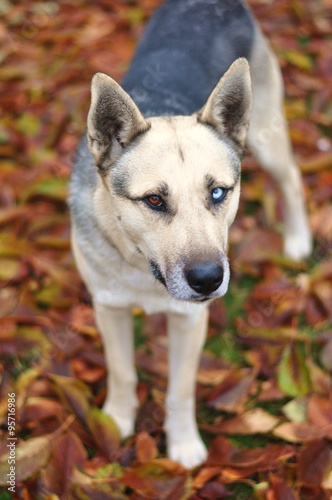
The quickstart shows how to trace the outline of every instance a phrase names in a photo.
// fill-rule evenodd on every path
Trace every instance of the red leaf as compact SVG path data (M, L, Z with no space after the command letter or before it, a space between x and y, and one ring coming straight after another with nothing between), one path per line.
M199 471L197 475L194 479L194 484L195 488L200 489L211 479L220 475L220 467L205 467L200 470Z
M61 419L61 415L63 418L67 413L63 406L59 402L49 398L35 397L29 397L25 402L20 414L20 422L22 426L26 426L27 424L30 428L35 426L44 420L51 418Z
M215 481L212 481L204 485L204 487L200 490L199 494L201 498L208 499L216 499L227 498L233 495L226 488L224 485Z
M269 476L270 487L267 492L266 499L269 500L297 500L297 496L293 493L290 487L289 487L284 479L276 475L271 473Z
M311 486L320 485L326 475L332 468L332 446L323 440L319 440L317 441L312 441L306 444L302 449L299 456L298 469L299 467L299 478L302 484Z

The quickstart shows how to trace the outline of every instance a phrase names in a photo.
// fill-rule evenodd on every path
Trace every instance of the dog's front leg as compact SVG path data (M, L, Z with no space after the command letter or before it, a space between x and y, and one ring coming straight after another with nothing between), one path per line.
M169 347L169 383L166 401L166 407L167 413L165 427L167 438L168 454L170 458L179 462L188 468L196 467L206 459L207 452L198 432L195 414L195 390L197 369L206 334L207 327L208 311L206 307L195 310L195 305L190 315L169 313L167 317L168 323Z
M103 408L103 411L111 416L115 421L123 438L133 434L138 403L136 388L137 378L134 361L133 328L132 316L130 311L126 309L117 309L95 304L95 312L97 325L101 334L103 341L108 372L107 385L107 394Z

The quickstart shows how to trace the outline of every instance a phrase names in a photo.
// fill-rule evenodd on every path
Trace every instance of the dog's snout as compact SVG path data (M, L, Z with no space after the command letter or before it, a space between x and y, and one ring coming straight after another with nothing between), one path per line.
M223 280L223 275L224 275L222 266L221 266L209 261L205 261L199 263L187 270L186 276L188 283L193 290L198 293L204 295L208 295L218 289L221 284Z

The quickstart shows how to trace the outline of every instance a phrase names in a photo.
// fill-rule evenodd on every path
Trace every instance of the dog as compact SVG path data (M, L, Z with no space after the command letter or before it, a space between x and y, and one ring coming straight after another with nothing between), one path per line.
M148 25L121 86L105 74L98 73L92 78L91 100L86 133L79 146L71 180L70 203L72 218L72 246L78 269L92 297L97 326L103 339L108 368L107 394L103 410L114 419L123 438L133 434L137 403L131 310L138 305L147 313L164 312L167 316L169 344L169 379L166 400L165 430L169 457L192 469L205 460L207 452L198 431L195 416L195 376L207 329L208 303L226 293L231 275L227 256L228 232L237 212L240 193L241 158L247 144L259 162L277 181L283 196L285 209L284 250L288 257L299 261L310 254L311 236L307 220L300 175L292 153L283 108L283 85L277 61L247 6L240 0L169 0L156 10Z

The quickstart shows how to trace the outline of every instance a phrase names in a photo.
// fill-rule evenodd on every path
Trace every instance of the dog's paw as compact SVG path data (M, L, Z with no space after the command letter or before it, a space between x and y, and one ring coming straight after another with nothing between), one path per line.
M205 446L200 438L195 439L190 441L186 441L170 444L168 447L168 456L173 460L178 462L186 468L191 469L199 465L205 461L207 457L207 451Z
M312 236L309 227L302 227L301 230L292 233L290 232L285 234L284 251L285 255L289 258L295 261L300 261L308 257L312 250Z
M135 420L136 412L129 412L134 414L129 416L125 416L119 413L115 407L109 402L105 402L103 406L102 410L112 418L115 422L119 430L121 438L124 439L134 434L135 424Z

